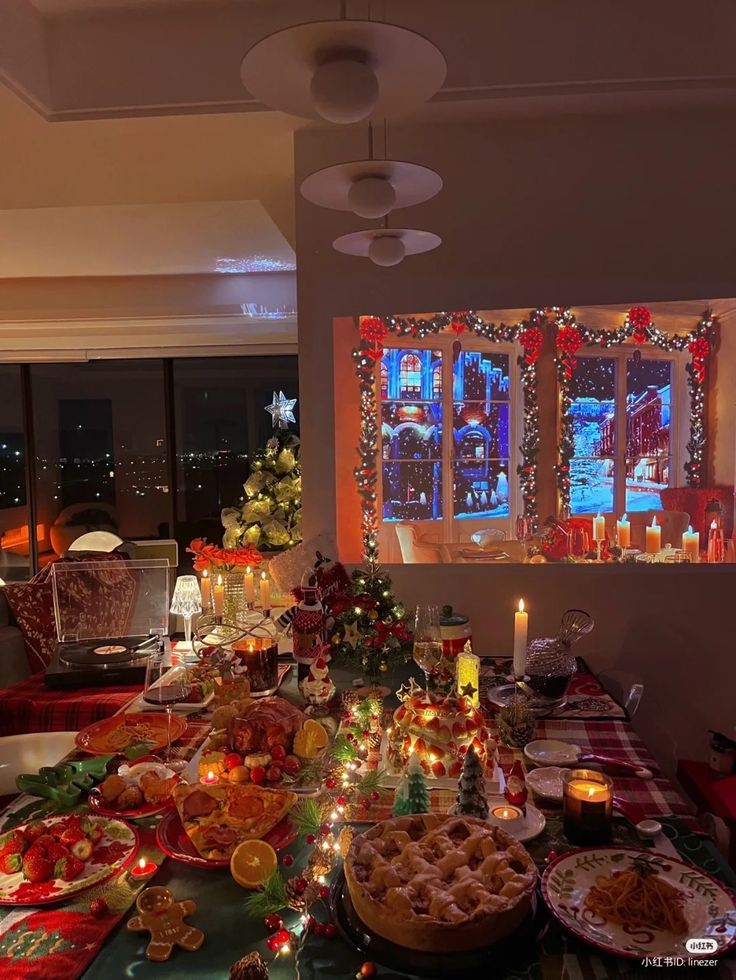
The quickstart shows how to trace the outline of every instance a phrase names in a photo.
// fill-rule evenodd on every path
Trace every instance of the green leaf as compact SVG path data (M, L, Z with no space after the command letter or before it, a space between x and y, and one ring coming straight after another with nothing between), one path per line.
M314 797L306 797L300 801L290 814L290 820L300 835L314 834L316 836L323 821L323 811L321 806Z
M247 897L245 903L246 912L258 920L269 914L289 907L289 898L285 882L280 871L276 868L258 890Z
M344 735L339 733L334 742L331 751L331 757L336 761L341 763L352 762L358 757L358 748Z
M375 791L379 792L385 788L388 775L386 769L378 769L368 772L363 776L358 784L359 792L363 794L369 794Z

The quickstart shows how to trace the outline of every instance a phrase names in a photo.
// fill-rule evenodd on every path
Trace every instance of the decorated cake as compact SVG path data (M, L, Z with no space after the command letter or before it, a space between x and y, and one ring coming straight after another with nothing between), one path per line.
M537 878L536 868L526 849L501 829L470 817L423 814L383 820L353 839L345 863L345 874L351 902L358 917L373 933L401 946L424 951L447 952L466 951L493 944L515 930L528 915Z
M480 710L473 707L470 698L438 695L426 692L412 682L397 692L402 703L394 713L392 726L388 740L387 758L390 766L396 770L404 769L412 754L416 755L425 773L438 778L459 776L462 770L463 758L470 745L474 746L486 776L490 778L494 774L496 762L496 744L485 725L485 718Z

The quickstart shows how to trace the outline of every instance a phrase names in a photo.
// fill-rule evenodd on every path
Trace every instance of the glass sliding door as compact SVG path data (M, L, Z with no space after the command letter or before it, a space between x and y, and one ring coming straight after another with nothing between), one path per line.
M6 582L26 580L30 576L31 558L31 536L26 478L25 440L24 435L22 402L21 369L20 365L0 364L0 455L0 579Z

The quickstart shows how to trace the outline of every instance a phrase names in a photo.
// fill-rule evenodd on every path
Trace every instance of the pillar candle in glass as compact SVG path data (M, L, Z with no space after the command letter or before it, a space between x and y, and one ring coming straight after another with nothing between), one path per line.
M593 537L595 542L601 542L605 540L606 533L605 528L605 519L599 512L593 521Z
M682 534L682 549L691 562L699 562L699 533L694 531L691 525L687 531Z
M200 586L202 601L202 607L205 614L209 613L211 605L211 580L208 569L205 569L202 574Z
M565 773L563 780L563 830L570 843L584 845L604 843L610 839L613 796L613 782L605 773L587 769L572 769Z
M518 609L514 618L513 672L514 676L518 678L523 678L525 674L528 626L528 614L525 610L525 604L523 599L520 599Z
M646 527L645 546L645 551L649 554L658 554L661 550L661 528L658 524L655 514L652 520L652 525Z
M716 520L713 520L710 525L708 538L707 559L708 563L720 563L724 561L724 540L723 531L719 526Z
M222 618L224 607L224 585L222 575L218 574L216 582L213 590L214 612L215 618Z
M619 548L630 548L631 544L631 525L627 518L627 514L625 512L617 522L616 528L617 532L617 543Z
M456 657L456 690L458 695L464 695L464 689L470 692L472 687L472 692L465 695L470 698L473 706L478 707L480 703L479 692L480 658L472 653L471 642L467 641L462 652Z
M278 674L278 643L276 637L250 635L232 644L232 650L247 669L247 674L250 684L250 692L252 696L259 697L274 694L278 686L277 678Z
M244 595L245 602L251 604L255 602L255 589L254 574L250 566L246 566L243 583Z

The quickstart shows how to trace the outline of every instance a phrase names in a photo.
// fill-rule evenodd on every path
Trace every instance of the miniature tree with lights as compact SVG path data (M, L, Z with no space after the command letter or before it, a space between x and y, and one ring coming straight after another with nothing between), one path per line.
M462 814L484 820L488 817L489 809L485 793L485 786L482 766L473 746L470 745L466 753L461 774L458 783L459 792L457 798L455 813Z
M224 528L223 545L229 548L249 544L263 551L280 551L292 547L301 541L301 469L298 457L300 439L288 431L288 422L295 422L293 411L297 399L286 399L283 392L274 392L273 403L265 408L271 413L276 430L264 447L256 451L249 463L250 473L244 485L244 499L241 505L222 509L221 520Z
M414 814L425 813L429 812L429 796L425 778L417 756L413 754L409 761L406 785L406 799L407 813Z

